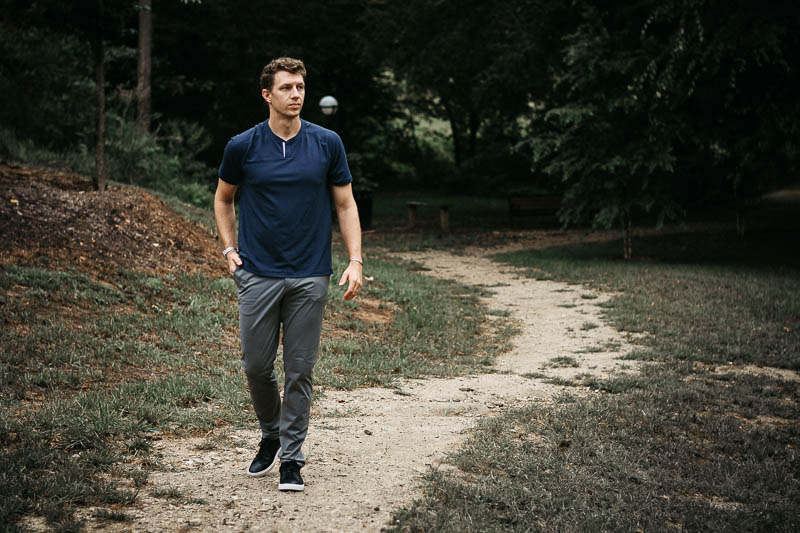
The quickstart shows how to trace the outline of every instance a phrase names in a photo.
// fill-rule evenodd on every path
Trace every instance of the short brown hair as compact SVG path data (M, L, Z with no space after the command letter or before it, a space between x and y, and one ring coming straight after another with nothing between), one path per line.
M269 62L263 69L260 78L260 82L261 88L271 91L273 86L275 73L279 71L286 71L293 74L300 74L305 81L306 73L306 69L302 60L286 57L279 57Z

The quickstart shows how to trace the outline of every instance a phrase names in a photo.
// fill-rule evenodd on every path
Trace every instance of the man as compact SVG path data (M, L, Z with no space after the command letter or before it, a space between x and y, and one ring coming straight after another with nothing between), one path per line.
M280 491L304 491L300 470L306 462L301 448L307 434L312 388L312 371L317 357L323 313L331 273L331 199L335 205L341 232L350 260L338 283L346 286L345 301L357 297L362 285L361 233L357 209L352 192L351 177L342 143L337 134L299 118L305 95L305 67L301 60L283 57L266 64L261 75L261 93L269 108L269 119L230 139L224 152L214 204L216 220L227 265L238 287L242 362L262 435L259 449L247 472L251 476L262 477L280 460ZM284 395L282 403L273 369L282 325L283 329ZM238 250L234 238L236 221L234 198L237 187L241 187Z

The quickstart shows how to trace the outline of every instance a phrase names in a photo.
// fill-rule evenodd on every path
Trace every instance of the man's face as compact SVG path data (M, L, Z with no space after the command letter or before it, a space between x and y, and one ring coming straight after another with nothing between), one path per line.
M299 116L304 101L305 93L305 86L303 78L300 74L293 74L286 71L277 71L274 76L274 80L272 90L262 89L262 96L270 106L271 112L273 111L290 118Z

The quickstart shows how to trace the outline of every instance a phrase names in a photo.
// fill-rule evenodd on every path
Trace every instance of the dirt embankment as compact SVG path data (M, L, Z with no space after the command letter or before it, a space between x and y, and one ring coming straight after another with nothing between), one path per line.
M74 174L0 164L0 238L7 253L3 255L3 263L28 264L45 260L58 264L69 264L87 272L100 271L112 273L118 268L154 272L188 272L203 271L215 277L225 272L218 255L219 244L207 229L178 215L161 200L139 189L113 186L102 192L94 191L87 179Z

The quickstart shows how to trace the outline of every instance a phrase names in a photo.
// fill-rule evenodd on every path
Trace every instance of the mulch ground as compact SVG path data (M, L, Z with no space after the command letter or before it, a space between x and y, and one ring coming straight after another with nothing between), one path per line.
M225 266L219 255L220 244L207 228L181 217L162 201L147 192L133 188L112 186L102 192L94 191L90 182L80 175L0 163L0 239L5 250L0 263L35 264L48 259L57 264L69 264L88 273L113 275L119 269L158 273L179 272L191 273L200 272L213 277L225 275Z

